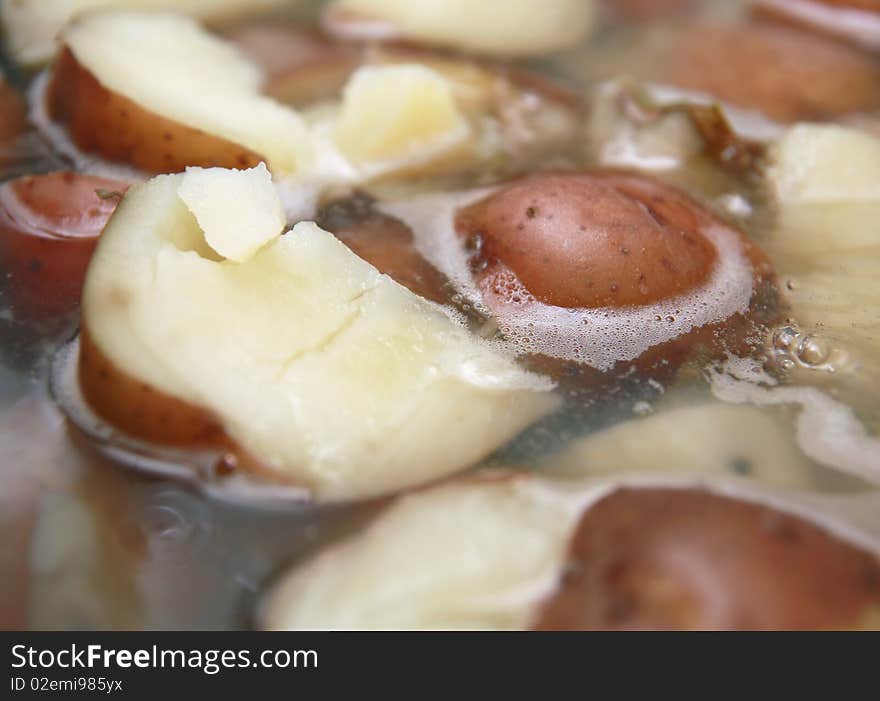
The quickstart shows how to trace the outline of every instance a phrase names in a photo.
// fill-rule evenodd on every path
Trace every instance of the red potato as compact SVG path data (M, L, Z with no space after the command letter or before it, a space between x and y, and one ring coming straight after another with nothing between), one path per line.
M446 303L450 301L451 290L447 278L422 257L416 248L412 232L402 222L372 210L368 201L355 197L348 200L330 204L319 213L318 222L321 227L332 232L357 255L416 294L439 303Z
M505 269L513 273L531 294L545 304L574 308L587 308L649 304L689 290L705 282L717 258L713 246L697 232L710 216L677 192L632 177L583 174L548 174L517 181L490 197L458 212L456 226L459 235L476 251L471 261L485 289L491 287L493 278ZM479 246L473 243L473 237L480 237Z
M568 567L557 592L545 602L535 625L537 629L820 629L858 628L873 625L870 617L880 603L880 562L877 557L841 540L806 520L755 504L693 490L638 490L624 489L604 499L584 514L570 545Z
M74 309L79 302L87 265L102 230L119 201L119 196L130 184L125 182L70 172L56 172L49 174L23 177L4 183L0 188L0 264L9 275L10 295L15 316L39 320L61 315Z
M705 92L735 106L760 111L772 119L783 122L830 120L846 114L872 110L880 107L880 64L871 56L832 40L787 27L755 24L727 27L691 23L680 30L661 62L657 79L688 89Z
M274 97L294 106L304 106L338 94L348 77L364 60L364 46L336 41L317 32L296 27L285 26L255 25L236 30L228 36L241 50L262 67L268 77L267 92Z
M702 288L718 263L717 249L702 232L711 227L724 227L736 240L752 270L752 304L748 314L737 314L717 323L706 324L654 346L633 361L619 363L615 370L627 373L633 366L654 376L666 376L689 358L728 351L750 353L759 327L776 316L774 289L774 272L767 258L747 237L725 225L720 219L675 189L644 178L608 172L543 173L514 182L485 199L458 211L456 222L457 235L471 253L471 271L488 307L500 314L523 303L523 294L538 301L537 314L545 305L573 309L637 309ZM590 386L604 381L604 375L583 363L533 354L529 361L537 370ZM570 322L570 336L580 336L576 321Z
M228 140L182 124L145 109L132 100L105 88L88 69L79 63L71 50L65 48L55 63L47 95L49 113L52 119L64 125L74 143L83 151L96 154L110 161L125 163L150 173L167 173L183 171L188 166L219 167L243 169L256 166L267 158Z

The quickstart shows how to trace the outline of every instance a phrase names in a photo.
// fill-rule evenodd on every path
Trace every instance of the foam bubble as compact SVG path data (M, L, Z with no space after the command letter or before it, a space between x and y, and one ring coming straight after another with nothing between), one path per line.
M603 371L611 369L616 363L634 360L652 347L674 339L695 329L747 311L753 290L753 270L742 249L740 238L735 231L720 224L704 228L701 232L717 248L718 261L709 279L697 290L649 305L621 308L573 309L544 304L536 300L513 278L506 280L501 277L493 292L509 302L493 314L508 341L522 354L538 353L561 359L583 363ZM483 199L499 188L470 191L435 194L408 200L378 205L381 211L402 221L411 228L420 253L451 280L458 290L482 313L488 312L470 271L467 253L453 228L456 210Z

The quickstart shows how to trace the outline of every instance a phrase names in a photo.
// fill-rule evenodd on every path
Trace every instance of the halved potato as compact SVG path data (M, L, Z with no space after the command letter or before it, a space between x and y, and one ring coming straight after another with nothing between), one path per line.
M475 3L464 0L423 0L419 2L404 0L336 0L325 12L325 25L330 31L347 38L371 39L400 38L426 44L456 48L490 54L509 55L540 54L567 47L579 41L592 26L596 9L593 0L485 0Z
M110 374L87 373L83 387L87 400L113 424L117 418L106 408L128 404L136 419L138 404L119 401L118 392L147 389L133 398L171 398L170 407L190 406L212 418L240 452L251 457L255 469L280 482L302 485L319 498L357 498L393 491L463 469L475 463L557 404L548 382L520 370L511 359L475 338L442 310L405 289L356 256L329 233L306 221L282 236L275 236L242 264L222 257L205 242L211 231L203 231L180 196L185 176L161 176L130 190L107 227L90 266L84 291L83 324L87 332L81 368L94 367L95 358L104 359L130 384L114 383ZM216 190L215 212L239 208L243 202L225 188ZM168 424L168 435L185 427ZM148 437L163 439L160 429Z
M362 531L291 569L264 599L259 618L264 628L289 630L320 629L735 629L843 628L875 625L880 596L880 558L806 519L754 500L702 489L676 488L614 488L611 483L563 483L523 475L463 480L399 498Z
M46 97L51 118L65 125L73 142L82 150L153 173L182 171L187 165L247 168L264 160L275 173L290 174L312 159L311 144L307 129L297 113L260 94L263 77L261 71L240 54L233 45L208 34L192 20L180 15L116 11L85 14L66 27L62 36L63 50L53 69Z
M107 8L155 10L173 10L186 13L210 21L220 21L241 15L291 4L294 0L14 0L0 4L0 17L8 45L13 57L19 62L30 66L49 61L57 50L56 39L63 26L78 13L92 9Z

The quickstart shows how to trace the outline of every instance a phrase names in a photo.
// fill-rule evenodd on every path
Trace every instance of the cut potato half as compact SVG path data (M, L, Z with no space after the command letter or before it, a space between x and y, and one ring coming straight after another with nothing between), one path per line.
M83 301L83 324L89 339L82 351L99 354L131 381L214 416L233 443L274 479L308 488L318 498L341 499L370 496L408 487L471 466L558 404L547 381L520 370L510 358L478 340L437 306L419 298L356 256L331 234L307 221L272 239L241 264L224 258L208 245L195 217L180 197L187 175L160 176L129 191L105 230L88 271ZM213 216L240 208L245 199L230 197L225 186ZM84 389L87 398L112 394L99 372Z
M361 534L321 554L283 579L263 604L262 626L275 630L332 629L520 629L528 627L536 603L552 592L565 561L568 541L583 507L591 495L574 495L527 478L454 483L401 498Z
M802 629L860 627L875 624L880 595L874 579L880 572L880 559L817 525L819 516L799 517L763 495L669 485L621 488L610 482L564 483L521 475L466 479L401 497L389 506L367 528L294 567L268 594L259 613L262 627L275 630L342 629Z
M97 158L154 173L179 172L190 166L248 169L264 161L275 176L319 189L329 186L359 184L376 178L461 170L504 155L523 159L543 146L558 150L577 130L577 101L570 102L541 82L481 69L464 61L442 60L424 52L403 51L392 61L377 59L375 65L350 66L340 95L318 97L299 111L262 93L264 73L234 44L209 35L190 18L172 14L106 11L79 16L64 30L62 50L44 90L40 80L32 93L34 120L58 148L79 162Z
M49 61L57 50L56 38L65 24L78 13L92 9L109 8L140 10L173 10L189 14L210 21L220 21L259 11L291 4L297 0L13 0L0 4L0 17L10 52L17 62L27 65L36 65Z
M205 32L192 18L173 14L110 11L85 14L66 27L62 35L63 51L53 70L47 96L50 117L66 126L71 139L80 149L154 173L181 171L187 166L253 167L262 160L277 174L290 174L312 160L311 143L307 128L296 112L261 94L262 72L230 44Z
M416 2L405 0L336 0L326 11L325 24L330 31L347 38L370 39L402 38L422 43L500 55L524 55L545 53L570 46L584 37L593 24L596 9L593 0L486 0L476 3L465 0L423 0Z

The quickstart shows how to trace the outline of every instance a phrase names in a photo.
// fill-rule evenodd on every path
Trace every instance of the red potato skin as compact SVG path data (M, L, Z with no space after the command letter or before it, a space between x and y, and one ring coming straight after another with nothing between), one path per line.
M557 172L530 176L459 212L456 222L457 234L472 253L471 266L489 309L511 303L510 280L541 303L571 308L623 307L651 304L691 290L705 282L718 258L714 246L699 233L702 227L727 224L677 190L644 178L611 172ZM740 355L751 353L762 337L761 328L778 316L774 269L762 251L744 235L740 234L742 248L753 269L755 290L750 311L701 328L653 348L634 361L620 364L608 374L579 363L534 354L524 360L531 369L553 376L569 386L587 388L604 386L618 375L635 371L659 380L667 379L688 359L705 356L714 357L728 350Z
M510 271L539 302L569 308L618 307L649 304L686 292L702 284L709 276L716 260L715 248L697 232L710 218L678 192L640 179L623 176L580 173L548 173L517 181L495 194L458 212L455 230L473 253L471 260L481 286L489 293L500 274Z
M362 45L338 42L316 31L287 26L256 25L242 28L231 33L228 38L262 67L268 78L267 92L275 98L297 107L306 105L338 94L348 77L364 60L365 49Z
M26 107L25 102L19 93L4 80L0 77L0 169L18 159L20 149L17 143L19 137L27 131Z
M132 378L110 361L92 340L87 328L82 327L80 337L79 381L85 399L95 413L129 436L161 445L192 448L215 448L230 450L234 447L220 423L211 413L158 391L146 384Z
M110 161L124 163L149 173L171 173L183 171L187 166L218 167L243 169L253 167L266 159L241 145L184 125L147 110L129 98L106 89L87 68L80 64L69 48L64 48L54 66L47 96L49 113L53 120L64 125L74 143L83 151L98 155Z
M247 472L253 477L266 482L297 486L301 486L282 471L276 470L245 451L227 434L220 418L208 409L182 401L132 377L113 363L92 339L86 326L82 326L80 332L78 379L82 393L91 410L102 419L129 437L164 447L198 450L214 450L219 454L211 475L201 475L204 479L222 478L237 472Z
M880 63L873 57L854 48L824 37L784 26L755 23L730 27L696 24L685 25L680 31L661 64L658 79L684 88L705 92L733 105L759 111L772 119L786 123L801 121L827 121L848 114L873 110L880 107Z
M561 578L557 592L544 602L533 626L538 630L631 629L849 629L871 625L870 613L880 604L880 559L840 540L803 519L765 507L696 490L623 489L607 497L585 512L571 541L566 574Z
M373 210L369 201L363 198L355 197L325 206L317 218L318 225L331 232L357 255L417 295L442 304L448 304L453 293L447 278L422 257L416 248L413 235L409 228L399 221Z
M56 172L42 175L26 176L0 185L0 266L9 276L9 292L16 317L38 321L61 316L73 310L79 303L86 269L100 234L119 201L115 195L101 199L95 191L124 192L130 183L70 172Z

